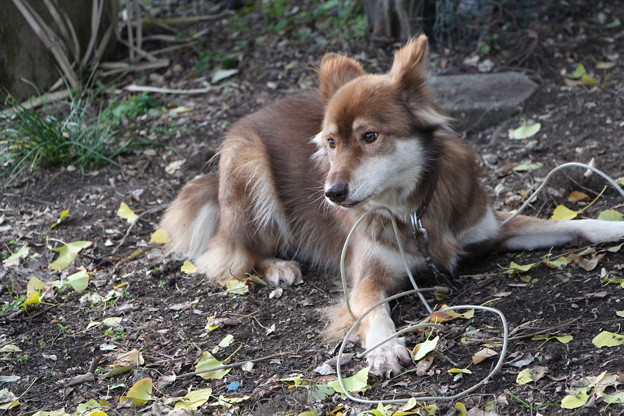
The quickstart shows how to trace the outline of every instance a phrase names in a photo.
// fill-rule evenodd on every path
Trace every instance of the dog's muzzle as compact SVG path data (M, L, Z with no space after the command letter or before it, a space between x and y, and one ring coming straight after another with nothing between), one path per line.
M339 204L343 202L347 199L348 193L349 191L348 184L344 183L336 183L329 187L325 192L325 196L331 201Z

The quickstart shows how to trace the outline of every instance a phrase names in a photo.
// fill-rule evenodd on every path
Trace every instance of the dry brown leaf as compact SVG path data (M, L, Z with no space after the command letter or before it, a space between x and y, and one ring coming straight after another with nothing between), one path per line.
M586 194L582 192L578 191L572 191L568 197L567 200L571 202L587 202L591 201L591 198Z
M144 360L140 351L136 349L127 352L119 355L116 359L113 364L114 367L131 367L129 366L137 367L144 364Z
M483 348L483 349L479 351L475 354L473 355L472 360L474 364L477 364L491 357L498 355L499 354L495 351L489 348Z

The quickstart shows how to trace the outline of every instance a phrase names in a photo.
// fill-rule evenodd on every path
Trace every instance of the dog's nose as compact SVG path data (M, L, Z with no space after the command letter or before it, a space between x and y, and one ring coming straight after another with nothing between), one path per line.
M325 196L333 202L339 203L345 201L347 197L348 193L348 185L345 183L336 183L329 188L325 192Z

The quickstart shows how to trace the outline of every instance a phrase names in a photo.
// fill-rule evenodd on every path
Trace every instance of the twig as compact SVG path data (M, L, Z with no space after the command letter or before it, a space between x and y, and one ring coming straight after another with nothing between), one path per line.
M249 362L254 363L262 361L280 356L283 356L289 354L284 352L285 353L278 353L254 359L220 366L205 370L188 373L177 376L177 378L188 377L205 373L231 368L239 367Z
M203 88L201 88L184 90L154 87L142 86L133 84L124 88L125 90L133 92L152 92L166 94L184 94L188 95L199 94L203 94L212 91L216 88L212 86Z
M155 207L145 211L143 213L139 214L135 221L131 223L126 232L124 236L110 254L115 254L118 250L125 242L125 241L129 235L134 226L140 219L146 215L156 212L157 212L165 208L165 205L160 205L162 206Z
M142 25L147 28L155 27L160 26L170 26L200 22L220 19L221 18L232 14L232 11L227 10L220 13L212 15L207 15L184 17L175 18L155 19L147 18L142 20Z

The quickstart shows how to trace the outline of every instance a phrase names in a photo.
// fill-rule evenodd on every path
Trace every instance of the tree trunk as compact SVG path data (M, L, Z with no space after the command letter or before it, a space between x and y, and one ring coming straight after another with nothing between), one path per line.
M59 80L63 71L59 69L59 60L51 53L49 45L45 45L12 0L2 0L3 5L0 9L0 95L8 91L13 97L19 100L44 92ZM68 60L75 73L79 73L81 69L89 70L88 66L80 62L86 51L90 49L90 56L94 55L105 31L117 23L118 0L104 0L104 11L99 25L97 42L90 47L92 18L92 1L81 0L79 7L74 0L58 0L53 4L58 4L61 18L66 15L73 29L77 43L72 40L64 42ZM43 1L38 0L23 0L22 2L50 28L58 39L74 39L70 31L61 29ZM114 47L116 38L114 30L103 50L110 52Z
M372 29L372 40L379 42L390 42L397 39L402 41L406 41L412 36L412 32L411 28L405 0L364 0L365 11L368 17L369 24Z

